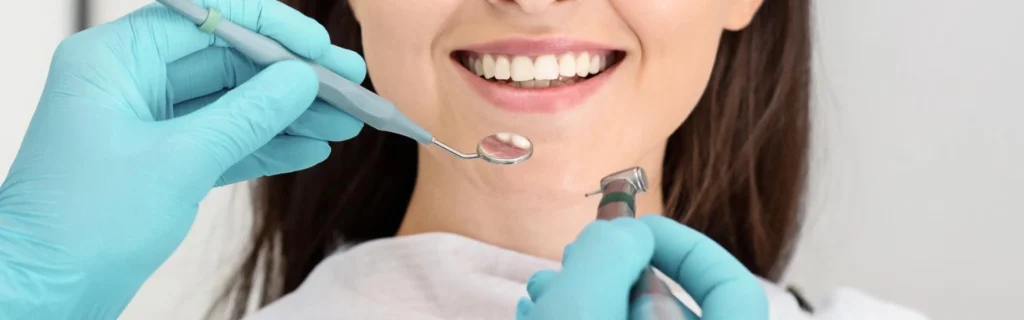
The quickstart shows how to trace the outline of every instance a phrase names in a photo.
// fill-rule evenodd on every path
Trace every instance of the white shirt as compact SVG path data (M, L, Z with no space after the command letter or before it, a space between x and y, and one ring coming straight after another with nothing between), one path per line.
M454 234L432 233L375 240L344 249L328 257L317 266L298 289L250 316L246 320L297 319L313 320L342 319L422 319L426 320L445 319L515 319L516 304L521 297L527 297L526 284L532 274L543 269L560 269L560 263L508 250ZM814 306L814 315L802 311L793 295L771 283L762 281L770 303L771 320L843 320L850 319L911 320L928 319L917 312L875 299L852 289L835 290L827 299ZM697 310L691 298L677 286L672 286L678 297L692 309Z

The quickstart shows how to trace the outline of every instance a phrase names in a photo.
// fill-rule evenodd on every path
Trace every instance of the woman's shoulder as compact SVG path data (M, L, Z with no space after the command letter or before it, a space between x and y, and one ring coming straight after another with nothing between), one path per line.
M762 280L762 284L768 296L772 320L811 320L868 319L891 320L928 320L927 316L917 311L870 295L854 288L842 287L833 290L820 299L814 300L808 300L795 291L786 289L774 283Z

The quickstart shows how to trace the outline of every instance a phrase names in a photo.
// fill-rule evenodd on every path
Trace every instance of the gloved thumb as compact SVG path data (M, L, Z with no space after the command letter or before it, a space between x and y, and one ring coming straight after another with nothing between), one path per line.
M594 283L593 279L601 279L612 287L629 289L636 280L644 267L649 266L654 250L654 239L649 229L640 221L630 218L618 218L610 221L597 220L591 223L578 235L577 239L566 247L563 253L563 268L559 275L565 278L580 278L581 282Z
M574 242L567 246L563 255L563 268L559 273L543 271L535 275L528 290L534 304L520 303L519 319L625 319L628 314L628 301L630 289L644 268L650 263L654 248L654 239L647 227L639 221L631 218L621 218L610 221L595 221L588 225L580 234Z
M209 173L218 176L233 165L262 147L283 131L309 107L316 97L318 90L318 80L311 67L300 61L283 61L271 65L241 85L229 91L213 103L177 120L185 127L175 135L200 150L189 150L200 154L189 154L197 161L210 160Z

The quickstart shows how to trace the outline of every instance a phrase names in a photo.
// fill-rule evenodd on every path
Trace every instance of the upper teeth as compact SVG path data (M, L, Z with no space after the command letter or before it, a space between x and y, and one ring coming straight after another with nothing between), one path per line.
M555 80L561 77L584 77L599 73L607 68L610 54L591 54L587 52L580 53L570 53L542 55L537 57L521 56L511 56L496 54L486 54L470 56L465 66L478 75L488 79L519 81L544 80Z
M530 149L532 143L526 138L520 135L513 133L504 132L496 134L496 138L501 142L510 143L516 147L520 149Z

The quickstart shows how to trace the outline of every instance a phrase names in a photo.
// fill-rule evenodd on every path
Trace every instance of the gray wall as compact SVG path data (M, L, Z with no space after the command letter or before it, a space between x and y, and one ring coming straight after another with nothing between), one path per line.
M1017 125L1024 116L1024 105L1019 96L1024 64L1024 3L994 0L818 0L817 5L815 144L806 232L787 279L805 289L810 296L817 297L838 286L851 286L923 310L936 319L992 319L1020 313L1016 304L1024 297L1017 288L1024 287L1024 232L1017 231L1024 221L1024 130ZM248 222L244 188L216 190L203 205L199 220L183 246L142 290L123 319L194 319L201 316L216 283L225 273ZM4 107L0 111L0 175L6 172L42 87L50 53L71 27L70 0L6 1L0 7L0 37L9 49L0 54L0 81ZM99 8L94 17L101 22L120 15L145 1L93 0ZM48 22L27 33L21 25L40 19Z
M817 156L808 213L812 216L797 260L789 276L813 292L822 292L827 286L852 285L924 310L937 319L995 319L1018 313L1014 307L1024 296L1018 288L1024 285L1024 236L1018 227L1024 222L1024 130L1018 125L1024 117L1024 104L1020 96L1024 66L1024 5L1014 1L984 0L859 0L855 1L819 0L818 4L817 68Z

